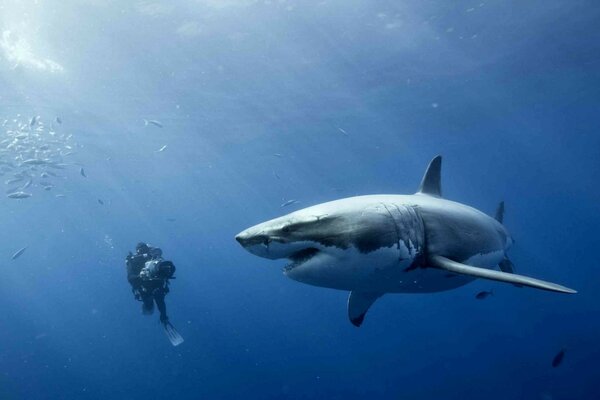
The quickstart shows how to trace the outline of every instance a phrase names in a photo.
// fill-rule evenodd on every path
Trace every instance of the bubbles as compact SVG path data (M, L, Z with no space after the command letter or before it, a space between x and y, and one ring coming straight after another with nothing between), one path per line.
M104 242L110 249L114 249L113 240L108 234L105 234L104 237Z

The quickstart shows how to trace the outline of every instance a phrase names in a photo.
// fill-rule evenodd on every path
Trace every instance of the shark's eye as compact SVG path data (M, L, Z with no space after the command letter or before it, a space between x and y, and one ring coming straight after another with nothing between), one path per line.
M289 233L291 231L289 225L288 227L287 225L283 227L282 230L283 233Z

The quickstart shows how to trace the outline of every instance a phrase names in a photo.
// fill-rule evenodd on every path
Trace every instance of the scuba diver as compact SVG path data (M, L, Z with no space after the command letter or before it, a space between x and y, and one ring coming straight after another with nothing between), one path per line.
M132 291L134 295L135 299L142 302L142 313L146 315L150 315L154 312L154 303L160 312L160 321L164 328L167 335L173 346L177 346L183 342L183 339L169 321L166 310L165 297L169 290L169 279L175 279L174 274L176 268L173 263L162 258L162 251L160 248L152 247L145 243L141 242L136 245L135 254L129 253L126 258L127 278L132 287Z

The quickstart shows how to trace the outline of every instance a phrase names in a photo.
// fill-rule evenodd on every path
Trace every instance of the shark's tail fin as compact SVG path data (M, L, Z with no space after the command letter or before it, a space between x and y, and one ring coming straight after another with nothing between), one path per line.
M504 215L505 208L504 201L501 201L498 206L495 214L495 218L498 222L503 223Z
M505 256L505 258L499 263L499 267L502 272L511 273L515 273L516 270L513 264L509 258Z

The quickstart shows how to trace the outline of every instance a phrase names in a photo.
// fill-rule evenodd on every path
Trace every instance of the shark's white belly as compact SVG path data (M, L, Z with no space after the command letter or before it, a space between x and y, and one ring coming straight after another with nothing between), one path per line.
M396 248L384 248L365 254L354 248L343 250L330 249L326 252L321 253L299 267L286 270L285 274L290 278L307 284L343 290L385 293L426 293L450 290L464 285L474 280L471 276L453 274L443 270L428 267L410 269L412 260L407 258L408 250L401 244L400 251ZM467 261L469 265L487 268L494 268L503 259L503 252L493 252L486 254L478 254Z

